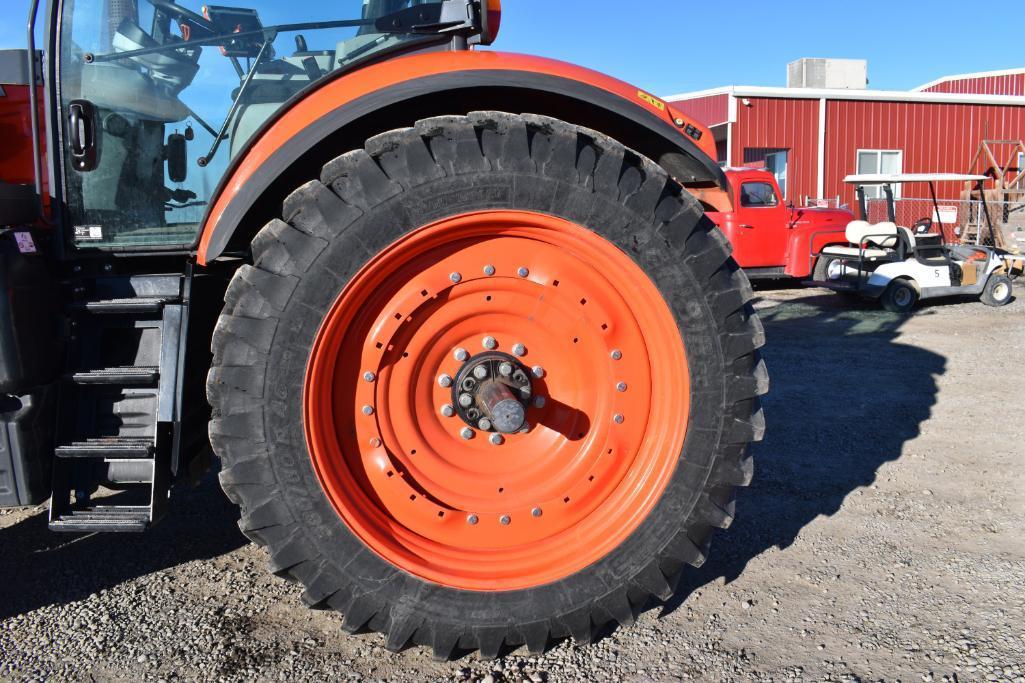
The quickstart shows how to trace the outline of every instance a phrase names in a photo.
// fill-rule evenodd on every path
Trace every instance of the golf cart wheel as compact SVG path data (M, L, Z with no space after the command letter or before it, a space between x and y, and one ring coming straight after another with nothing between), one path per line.
M992 274L988 280L980 299L981 302L989 306L998 307L1006 305L1011 301L1013 294L1013 285L1011 280L1007 276L1000 274Z
M919 297L918 289L911 281L903 279L899 279L893 281L888 285L881 298L881 304L885 310L896 313L907 313L913 310L918 301Z
M758 398L768 386L758 351L764 336L749 304L750 287L695 201L657 166L606 137L550 118L491 112L426 120L380 136L325 165L320 179L300 188L285 201L284 220L270 222L253 241L253 263L237 271L215 334L208 393L214 412L210 438L223 462L221 483L231 499L242 506L241 530L269 550L271 570L304 583L306 604L339 609L349 632L365 628L384 632L393 651L412 643L431 646L439 659L476 648L489 658L521 643L539 652L553 636L587 640L607 621L629 624L651 596L668 599L684 566L702 564L712 530L732 521L734 487L748 485L752 469L746 446L764 430Z

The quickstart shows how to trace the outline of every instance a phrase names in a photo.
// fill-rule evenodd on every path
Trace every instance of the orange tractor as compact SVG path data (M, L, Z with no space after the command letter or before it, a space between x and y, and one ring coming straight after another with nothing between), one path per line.
M3 85L17 100L28 152L5 159L0 312L0 505L50 501L50 529L69 532L139 532L156 522L175 501L175 485L195 480L217 455L223 489L241 509L240 529L267 550L271 571L304 584L307 604L341 611L345 628L383 631L390 649L425 644L440 658L477 648L487 657L521 644L540 651L551 638L589 639L607 621L629 624L650 597L669 598L684 567L705 561L710 535L733 520L734 490L752 479L748 444L763 434L759 397L768 387L748 283L693 193L726 192L710 133L653 95L592 71L546 59L479 50L497 36L502 11L498 0L347 0L297 18L294 3L192 8L167 0L62 0L43 10L46 50L21 53L22 82Z

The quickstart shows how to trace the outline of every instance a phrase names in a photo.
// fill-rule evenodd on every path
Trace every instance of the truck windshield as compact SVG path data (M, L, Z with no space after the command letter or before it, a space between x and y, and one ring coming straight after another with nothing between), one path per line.
M73 230L74 246L80 249L191 248L207 205L229 164L264 122L295 94L339 69L417 41L442 41L438 33L402 32L393 16L415 6L419 18L440 12L441 2L418 0L356 0L303 3L257 0L245 7L199 6L199 0L65 0L62 4L60 67L60 99L66 122L70 112L89 112L95 134L92 157L87 164L73 163L71 152L82 148L65 129L65 202Z

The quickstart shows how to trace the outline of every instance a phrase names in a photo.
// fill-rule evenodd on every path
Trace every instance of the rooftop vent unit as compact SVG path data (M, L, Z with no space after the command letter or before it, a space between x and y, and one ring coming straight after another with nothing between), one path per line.
M803 58L788 64L788 88L816 88L865 90L868 84L866 60Z

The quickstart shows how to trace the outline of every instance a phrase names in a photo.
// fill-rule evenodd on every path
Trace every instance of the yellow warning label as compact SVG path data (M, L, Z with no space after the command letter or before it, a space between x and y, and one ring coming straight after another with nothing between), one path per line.
M666 104L657 98L643 91L638 91L638 97L661 111L666 111Z

